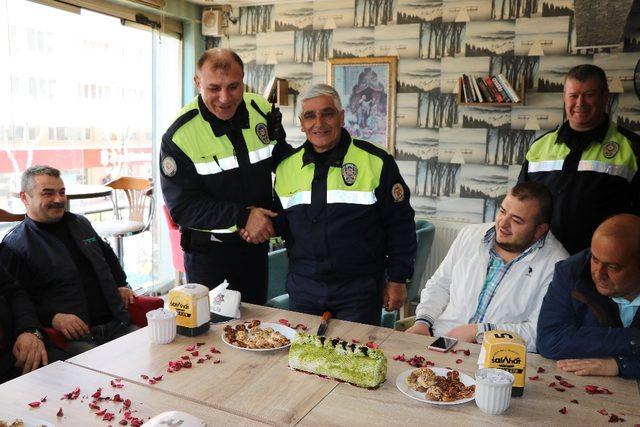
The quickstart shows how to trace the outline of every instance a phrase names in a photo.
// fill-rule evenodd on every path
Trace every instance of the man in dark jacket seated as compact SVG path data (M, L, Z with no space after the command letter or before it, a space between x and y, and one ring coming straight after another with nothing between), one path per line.
M21 373L26 373L36 369L40 366L48 364L48 356L43 342L38 319L34 308L26 292L9 274L4 268L0 267L0 383L16 377Z
M125 334L137 328L130 325L130 318L126 308L136 298L127 285L126 276L110 246L100 238L86 218L65 211L66 202L65 189L59 170L46 166L33 166L26 170L22 175L20 196L26 208L27 217L4 237L4 246L0 249L0 262L18 281L27 291L36 308L40 322L46 327L52 327L62 333L67 341L67 351L53 356L50 348L50 359L64 358L75 355Z
M592 238L591 247L557 264L553 280L544 299L538 321L537 348L544 357L558 360L557 365L559 369L581 375L621 376L628 378L640 378L640 314L638 310L640 303L640 217L629 214L620 214L605 220L596 230Z

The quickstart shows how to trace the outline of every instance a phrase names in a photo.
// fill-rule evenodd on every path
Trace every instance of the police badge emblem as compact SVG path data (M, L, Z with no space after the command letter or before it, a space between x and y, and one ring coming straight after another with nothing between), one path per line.
M357 166L352 163L347 163L342 166L342 175L344 183L349 186L353 185L357 177L358 171Z
M164 175L168 177L172 177L176 174L177 170L177 165L175 160L171 156L167 156L162 159L161 164L161 168Z
M618 153L619 149L619 145L616 141L611 141L605 144L604 144L602 149L604 157L608 159L612 158Z
M263 123L258 123L255 128L255 131L257 135L263 144L267 145L270 144L270 138L269 138L267 126Z
M398 183L394 184L391 190L392 196L394 200L394 202L398 203L403 201L405 197L404 190L404 189L401 183Z

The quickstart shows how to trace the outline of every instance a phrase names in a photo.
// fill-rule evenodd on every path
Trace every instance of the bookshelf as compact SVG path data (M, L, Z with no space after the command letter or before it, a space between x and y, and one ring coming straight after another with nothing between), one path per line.
M519 84L520 90L516 92L519 98L520 98L520 102L463 102L462 99L463 99L462 76L458 79L458 83L457 104L464 106L496 106L500 107L519 106L525 105L525 88L524 75L520 75L518 79L519 79ZM485 76L481 76L484 78Z

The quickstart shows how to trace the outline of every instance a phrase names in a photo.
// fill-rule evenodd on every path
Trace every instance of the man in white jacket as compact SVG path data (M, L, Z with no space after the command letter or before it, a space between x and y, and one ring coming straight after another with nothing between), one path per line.
M552 211L552 195L544 185L532 182L524 182L511 189L501 204L494 223L470 225L461 230L442 263L422 291L420 302L416 310L416 322L407 332L426 335L444 335L457 338L460 342L481 342L482 334L488 330L501 329L517 332L525 340L529 351L535 351L537 321L543 297L552 278L556 262L566 258L568 253L549 230L550 215Z

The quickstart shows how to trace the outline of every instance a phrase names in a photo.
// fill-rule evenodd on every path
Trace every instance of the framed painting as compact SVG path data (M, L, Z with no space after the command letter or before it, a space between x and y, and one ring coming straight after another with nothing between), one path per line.
M385 149L393 155L395 146L395 117L396 97L397 57L393 56L380 57L348 58L334 58L328 59L327 82L339 92L345 114L345 127L353 137L371 142Z

